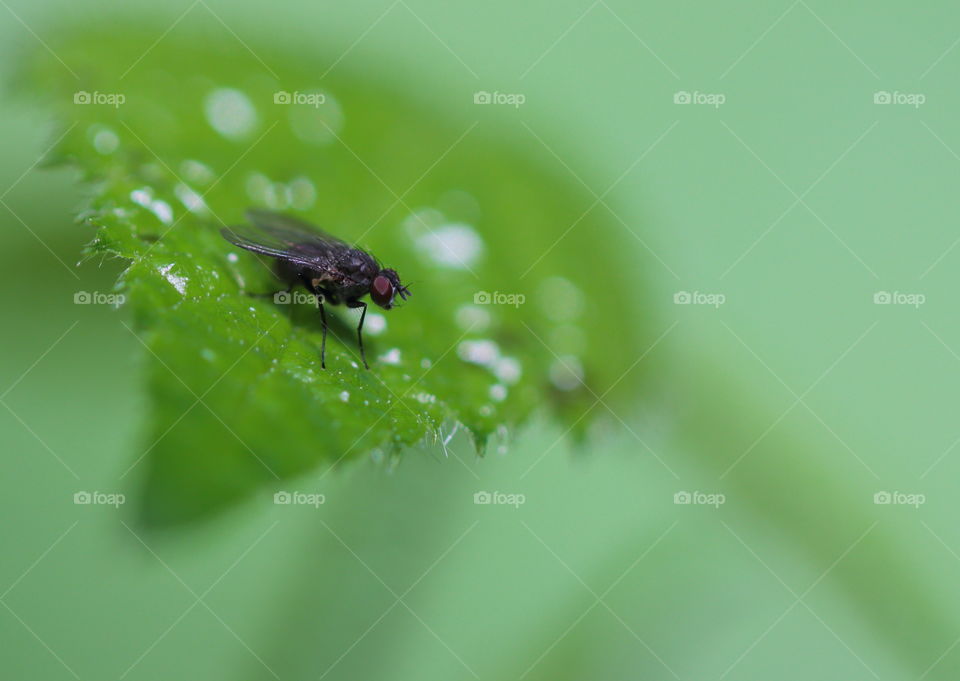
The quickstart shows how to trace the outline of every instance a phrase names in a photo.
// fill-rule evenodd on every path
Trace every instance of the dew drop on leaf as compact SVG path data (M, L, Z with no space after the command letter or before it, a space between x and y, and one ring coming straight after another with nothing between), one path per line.
M208 210L203 198L195 191L182 183L179 183L175 186L174 191L177 197L188 211L201 215L207 214Z
M576 356L568 355L556 359L551 365L549 371L549 376L552 384L560 390L569 391L576 389L582 384L583 376L583 368L581 362Z
M365 318L364 331L367 334L371 336L378 336L383 334L387 327L387 321L384 315L377 313L368 313Z
M158 199L151 202L149 208L160 221L168 225L173 223L173 210L168 202Z
M516 359L512 357L500 357L493 366L493 372L496 377L503 382L511 385L517 383L522 375L522 368L520 362Z
M242 139L248 136L253 130L257 122L257 115L256 110L247 95L241 91L229 88L222 88L212 91L206 98L204 108L207 120L211 127L226 138L233 139Z
M466 304L457 309L455 316L455 320L458 326L465 331L469 330L478 333L483 333L489 328L491 317L490 312L483 308L473 304Z
M488 367L493 365L500 355L499 347L495 341L485 339L483 340L467 340L460 343L457 351L459 357L465 361L475 364Z
M93 147L99 154L106 155L112 154L119 146L120 141L116 133L111 129L105 126L94 126L91 130Z
M214 177L213 171L205 164L196 160L189 159L182 162L180 166L180 175L187 181L199 185L205 185L212 181Z
M391 349L380 357L380 361L386 364L396 365L400 363L401 359L401 351L397 348Z
M474 229L464 224L450 224L428 232L420 236L417 241L420 251L428 256L437 264L456 269L468 269L476 264L484 249L483 241Z
M554 321L561 322L573 320L579 317L584 307L584 296L581 290L567 278L559 276L553 276L544 280L538 288L538 303L544 314Z
M187 282L186 277L176 275L172 271L174 264L171 263L160 267L159 271L166 279L181 295L185 295Z

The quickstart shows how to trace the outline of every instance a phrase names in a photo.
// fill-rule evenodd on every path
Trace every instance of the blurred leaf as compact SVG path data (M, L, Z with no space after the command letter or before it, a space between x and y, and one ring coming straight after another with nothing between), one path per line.
M73 30L57 43L57 54L74 67L79 82L44 51L21 74L20 89L35 90L38 82L54 94L51 104L68 127L54 156L81 168L92 195L81 220L97 230L89 254L118 256L130 262L119 284L133 315L132 330L145 344L152 411L146 451L139 457L146 474L144 518L154 524L187 520L232 503L253 490L315 467L370 453L389 458L415 443L446 437L457 423L467 427L480 450L542 406L557 410L579 430L598 394L616 386L604 399L613 405L634 395L640 370L623 373L622 347L634 358L646 343L639 321L619 314L611 292L643 289L624 244L625 230L593 210L593 198L540 169L484 119L495 107L475 106L472 92L459 93L465 115L443 115L418 108L413 96L392 91L363 74L322 71L333 59L291 58L268 49L249 50L221 30L191 33L180 28L143 53L157 36L116 25L109 29ZM365 336L371 371L359 367L354 332L357 311L335 310L325 372L319 368L320 321L311 305L282 305L255 295L279 289L268 265L220 238L219 228L239 223L250 206L292 212L366 248L397 270L416 295L399 311L369 311ZM512 296L512 304L480 304L486 294Z

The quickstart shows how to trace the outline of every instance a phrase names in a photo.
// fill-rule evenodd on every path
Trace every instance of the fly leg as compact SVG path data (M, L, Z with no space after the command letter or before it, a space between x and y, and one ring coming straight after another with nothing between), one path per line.
M362 308L361 316L359 322L357 330L359 347L362 360L365 368L370 369L366 361L362 337L362 331L367 307L367 303L358 300L345 302L348 308Z
M322 326L321 359L321 368L325 370L325 349L327 334L327 320L324 305L324 293L323 289L314 286L310 279L301 275L301 282L315 297L320 314Z
M327 321L325 313L325 309L323 303L323 298L322 294L316 294L317 303L320 313L322 324L321 364L321 368L325 370L325 348L327 333Z

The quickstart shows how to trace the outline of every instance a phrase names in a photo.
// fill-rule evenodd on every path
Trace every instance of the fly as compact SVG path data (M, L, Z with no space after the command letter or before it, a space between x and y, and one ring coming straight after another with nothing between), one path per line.
M398 294L404 301L411 293L402 283L395 270L383 267L373 256L295 218L264 210L250 210L245 213L250 225L221 229L222 236L231 243L249 251L274 258L278 277L288 285L287 292L300 283L316 298L322 322L321 367L325 369L325 349L327 325L324 303L335 305L342 303L349 308L362 308L357 331L360 352L365 368L370 369L365 358L362 334L367 305L361 298L368 294L373 302L387 311L394 306L394 299Z

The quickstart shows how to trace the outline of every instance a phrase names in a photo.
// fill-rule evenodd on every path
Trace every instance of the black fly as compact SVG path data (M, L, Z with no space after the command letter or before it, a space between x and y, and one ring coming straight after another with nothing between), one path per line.
M367 304L359 299L369 293L373 302L385 309L392 309L397 293L404 301L411 293L401 283L395 270L382 267L373 256L295 218L263 210L250 210L245 214L251 225L220 230L223 237L231 243L247 250L275 258L277 274L288 286L287 292L299 283L315 296L321 316L323 331L321 351L321 366L325 369L325 346L327 331L327 323L324 307L325 302L335 305L343 303L349 308L363 308L357 331L360 351L364 366L369 369L365 357L362 338L362 331Z

